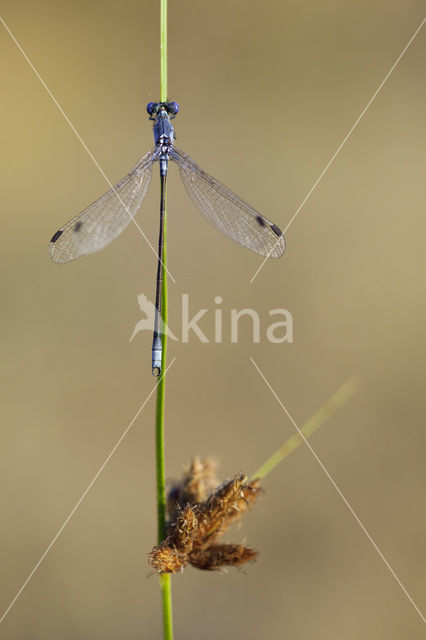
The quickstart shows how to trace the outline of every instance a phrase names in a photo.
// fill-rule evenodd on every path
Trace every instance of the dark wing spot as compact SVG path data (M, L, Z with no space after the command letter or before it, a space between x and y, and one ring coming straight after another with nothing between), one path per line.
M257 217L256 215L256 220L259 224L260 226L265 227L266 225L266 223L263 217L259 215Z
M63 231L62 230L58 230L53 236L50 241L51 243L55 243L61 236L63 233Z
M273 232L279 237L283 235L282 232L276 225L272 224L271 223L270 227Z
M75 232L79 232L82 226L83 226L83 222L79 221L74 225L74 230Z

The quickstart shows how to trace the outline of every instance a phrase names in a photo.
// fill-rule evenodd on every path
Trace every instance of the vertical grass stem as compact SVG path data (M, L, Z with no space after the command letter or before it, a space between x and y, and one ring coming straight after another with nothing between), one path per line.
M167 199L168 194L164 193L165 202L164 217L164 243L162 273L163 281L161 306L163 323L162 340L162 365L161 369L163 373L158 382L156 412L156 460L157 494L158 537L160 543L164 538L165 533L166 511L165 476L164 441L165 377L166 368L167 340L165 330L168 320L167 275L166 269L167 249L167 219L166 215ZM160 96L160 102L167 102L167 0L160 0L160 77L161 81ZM159 577L162 596L163 630L163 640L173 640L171 581L170 574L164 574Z

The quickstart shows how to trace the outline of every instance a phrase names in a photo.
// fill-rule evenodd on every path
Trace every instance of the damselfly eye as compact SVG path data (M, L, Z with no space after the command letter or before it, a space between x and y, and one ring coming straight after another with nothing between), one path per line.
M147 105L146 109L148 114L151 115L152 115L155 109L156 105L157 104L153 102L149 102Z
M176 115L179 111L179 105L178 103L173 101L173 102L168 103L167 107L167 111L172 115Z

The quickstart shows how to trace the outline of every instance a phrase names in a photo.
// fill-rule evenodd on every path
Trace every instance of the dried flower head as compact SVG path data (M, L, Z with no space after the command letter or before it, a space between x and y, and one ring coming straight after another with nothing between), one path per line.
M159 573L174 573L184 568L188 564L189 560L187 554L181 554L176 550L163 543L162 544L154 547L149 555L149 564Z
M200 460L196 457L185 470L181 481L171 487L168 498L169 522L167 528L167 535L164 542L154 548L149 555L149 563L158 573L173 573L184 568L188 563L199 569L208 570L216 570L226 566L239 566L256 559L258 552L252 548L236 544L218 544L217 542L231 523L240 518L255 502L261 491L259 481L248 482L247 478L243 473L236 474L234 478L223 483L213 490L215 465L209 460Z
M250 561L255 561L258 555L258 551L242 545L229 543L231 544L213 544L202 552L192 552L190 561L192 565L200 569L207 570L215 570L220 569L225 566L240 566Z
M198 528L198 520L193 506L188 504L187 504L185 508L177 512L176 520L172 521L168 526L169 534L167 538L170 546L182 553L188 553L192 551L193 546L193 542L197 534Z
M188 504L196 504L205 501L210 493L218 483L215 476L216 468L216 464L210 459L201 460L200 458L196 457L184 468L182 480L173 484L168 494L167 503L169 518L172 519L176 516L176 510L184 508Z

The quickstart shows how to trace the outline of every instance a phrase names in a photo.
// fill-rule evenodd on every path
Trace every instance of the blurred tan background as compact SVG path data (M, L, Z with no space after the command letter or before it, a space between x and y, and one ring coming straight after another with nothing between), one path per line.
M190 293L190 309L214 308L214 297L221 295L226 318L231 308L253 307L266 323L269 309L286 307L294 318L294 344L252 344L248 323L234 346L226 329L224 344L170 343L169 357L177 356L167 381L167 475L175 478L192 453L218 458L222 478L241 470L250 474L295 430L249 360L251 354L300 427L347 377L360 373L362 390L311 439L312 446L419 607L425 609L425 314L425 71L426 31L424 27L288 231L285 257L267 263L253 284L248 282L262 260L216 233L195 210L172 166L169 191L169 268L177 282L170 285L170 325L179 335L181 293ZM2 439L0 464L2 507L0 604L3 612L154 385L150 370L151 333L139 333L129 345L130 335L141 316L136 294L154 297L155 257L133 225L105 251L62 267L48 261L47 244L54 231L107 189L107 185L4 28L0 28L1 116ZM283 229L424 17L422 2L245 2L239 1L183 2L169 6L169 92L182 106L175 123L179 146ZM208 575L190 568L173 580L176 639L278 638L413 639L425 637L421 619L306 447L301 447L266 479L267 496L228 538L260 548L260 560L245 572ZM147 578L146 556L156 538L153 397L3 622L0 636L9 639L161 638L160 601L156 577ZM144 105L159 96L159 2L1 2L1 15L110 179L116 183L154 143ZM158 176L155 170L150 192L137 219L153 244L158 240ZM199 324L213 337L213 312Z

